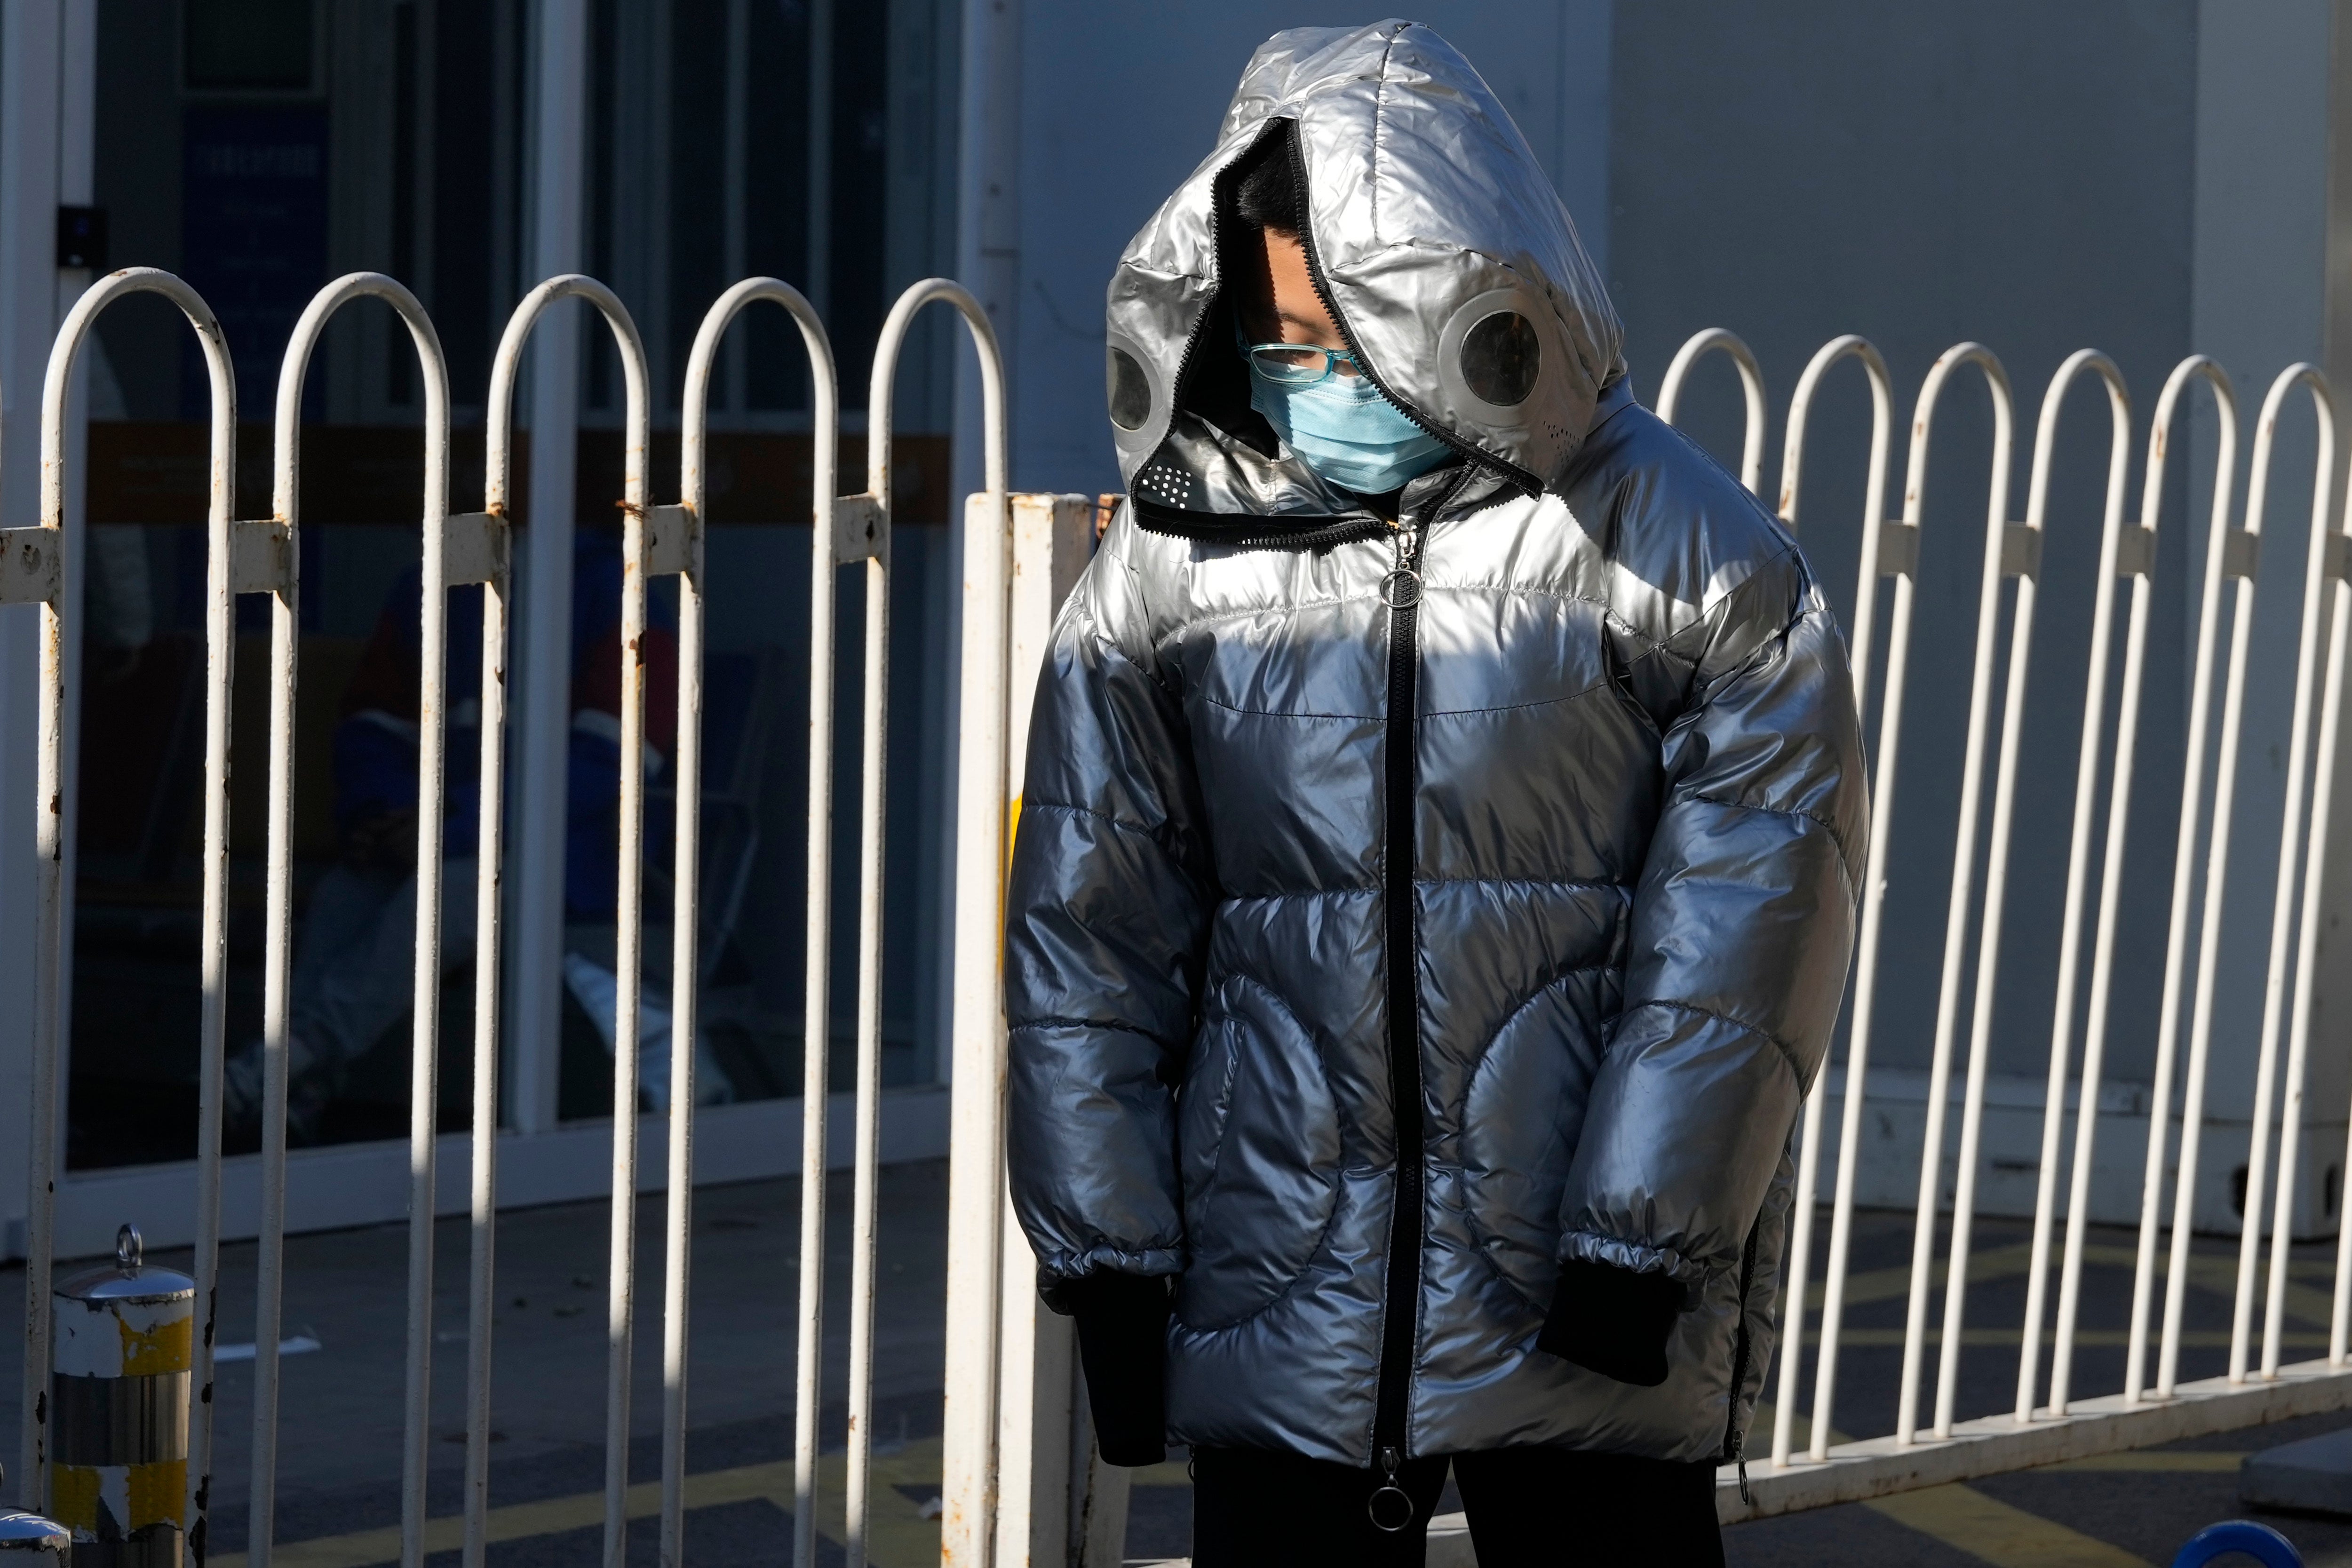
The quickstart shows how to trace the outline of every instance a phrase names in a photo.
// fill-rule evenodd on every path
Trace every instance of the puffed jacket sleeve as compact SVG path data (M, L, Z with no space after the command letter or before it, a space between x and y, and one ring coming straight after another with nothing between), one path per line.
M1609 1035L1563 1201L1561 1293L1548 1336L1557 1341L1578 1296L1626 1320L1659 1325L1654 1356L1664 1354L1659 1303L1666 1279L1690 1291L1739 1266L1806 1091L1822 1064L1845 983L1868 825L1862 746L1843 639L1800 554L1785 542L1678 637L1689 679L1662 730L1667 795L1633 893L1622 1008ZM1659 1360L1627 1382L1659 1382L1666 1370ZM1667 1321L1685 1293L1679 1289L1664 1300Z
M1194 1016L1205 942L1211 880L1187 728L1174 680L1157 668L1138 577L1128 557L1137 537L1122 515L1064 606L1037 689L1008 891L1004 996L1009 1027L1009 1153L1012 1191L1050 1303L1062 1308L1076 1300L1066 1287L1098 1271L1171 1277L1185 1267L1184 1237L1176 1166L1175 1092Z

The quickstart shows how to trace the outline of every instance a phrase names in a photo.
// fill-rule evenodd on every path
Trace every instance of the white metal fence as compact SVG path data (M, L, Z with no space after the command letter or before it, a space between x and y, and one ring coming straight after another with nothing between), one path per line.
M1726 1519L1765 1515L2351 1404L2352 1226L2341 1227L2328 1356L2282 1365L2294 1183L2309 1066L2347 633L2352 484L2334 528L2336 416L2326 378L2314 366L2283 370L2259 415L2242 521L2234 521L2237 412L2230 377L2201 355L2172 372L2147 435L2140 517L2127 522L2132 405L2119 370L2085 349L2053 377L2037 422L2025 518L2011 520L2013 397L1992 351L1973 342L1948 349L1927 372L1915 405L1902 512L1883 523L1893 386L1870 343L1845 336L1822 346L1800 376L1790 407L1778 514L1793 530L1811 404L1827 370L1849 356L1868 376L1874 409L1851 653L1865 698L1877 656L1877 584L1894 578L1881 710L1873 751L1873 826L1844 1054L1842 1114L1808 1444L1795 1439L1803 1402L1805 1286L1811 1280L1826 1094L1809 1097L1801 1132L1769 1463L1752 1474L1752 1494L1728 1475L1720 1489ZM1888 897L1889 847L1917 825L1895 810L1929 457L1937 407L1955 372L1974 366L1992 405L1987 508L1902 1356L1890 1436L1838 1442L1830 1417L1836 1388ZM2030 664L2060 412L2071 385L2088 374L2103 383L2111 416L2014 1412L1955 1420L2003 920L2008 902ZM2190 386L2210 387L2218 416L2126 1371L2122 1388L2084 1398L2076 1382L2091 1182L2115 976L2166 467ZM2253 619L2279 422L2302 387L2317 416L2292 713L2228 1373L2204 1381L2178 1380ZM1726 331L1692 337L1667 371L1658 406L1670 420L1692 367L1710 351L1731 356L1741 374L1748 412L1743 479L1758 490L1767 414L1754 354ZM1940 1319L1931 1323L1948 1103L1964 1016L1960 1129ZM2224 581L2235 581L2217 758L2205 809L2212 687ZM2164 1190L2174 1195L2155 1377L2147 1379ZM2131 583L2116 721L2107 722L2117 583ZM2178 1150L2169 1138L2183 994L2192 995ZM1980 845L1988 750L1997 733L1988 842ZM2051 1255L2063 1216L2054 1325L2050 1309ZM1999 654L2004 579L2011 580L2007 658ZM2069 1082L2080 1082L2071 1147L2065 1138ZM2074 1041L2087 944L2087 1023ZM1933 1402L1923 1416L1923 1379L1935 1344ZM2253 1310L2263 1304L2258 1370L2254 1368ZM2045 1342L2052 1347L2046 1403L2039 1381ZM1998 666L2007 664L1998 720L1992 700Z
M828 910L835 659L832 590L836 565L866 566L847 1540L851 1563L863 1563L872 1386L876 1168L879 1154L883 752L892 490L890 405L898 354L914 315L933 301L949 303L969 326L979 353L985 402L985 489L968 509L959 910L957 1204L985 1206L984 1223L959 1225L957 1333L950 1337L950 1536L991 1515L1003 1039L994 978L1006 759L1003 703L1009 512L1005 491L1003 363L980 305L960 285L936 279L909 289L884 325L868 409L869 484L866 493L835 496L838 396L832 354L822 322L792 287L751 278L729 289L708 312L694 346L684 394L679 502L656 504L646 470L651 402L638 329L618 298L593 279L558 277L532 289L509 319L491 371L482 511L449 510L447 370L430 318L397 281L355 273L321 289L295 327L278 392L273 517L234 518L234 374L217 323L204 301L178 278L140 268L109 277L77 302L61 331L49 366L43 422L43 521L5 533L0 599L41 605L45 698L40 719L37 964L20 1465L11 1479L28 1502L48 1495L47 1402L64 924L64 650L79 633L77 586L68 577L66 393L91 321L132 293L160 292L183 309L202 342L212 383L199 1162L195 1271L203 1318L196 1336L185 1521L191 1551L205 1552L213 1489L210 1395L220 1237L231 674L236 596L272 597L265 929L264 1134L247 1563L271 1557L284 1224L300 410L307 364L329 320L344 303L379 297L399 312L425 374L421 690L402 1562L423 1561L431 1323L448 588L485 586L467 1393L465 1562L478 1566L487 1549L513 406L524 347L550 306L576 296L600 312L619 350L626 390L621 646L638 647L649 577L678 577L678 723L664 1301L661 1549L666 1563L681 1557L688 1307L708 388L721 336L740 310L762 300L782 305L799 325L815 381L804 1214L795 1434L796 1563L814 1562L825 1179ZM641 952L644 932L645 664L624 654L604 1561L624 1561L632 1357ZM985 1535L971 1535L966 1560L980 1561Z
M1823 346L1798 380L1788 413L1779 514L1793 530L1816 393L1833 367L1859 361L1874 400L1852 655L1864 671L1884 659L1868 856L1807 1444L1801 1311L1784 1333L1769 1463L1719 1492L1727 1519L1767 1514L2351 1403L2352 1226L2339 1245L2326 1359L2282 1365L2290 1210L2304 1118L2352 585L2346 581L2352 505L2331 528L2335 412L2324 377L2305 364L2281 374L2263 406L2242 523L2232 524L2236 411L2228 375L2201 358L2184 361L2164 387L2147 438L2139 522L2126 521L2132 440L2129 398L2118 370L2085 350L2063 365L2044 396L2023 521L2011 521L2008 495L2014 416L2006 374L1988 349L1963 343L1943 354L1920 388L1901 514L1885 510L1894 391L1881 355L1858 337ZM489 1506L491 1331L513 404L528 337L551 306L573 296L597 310L619 347L625 386L622 647L645 631L650 576L679 577L679 708L663 1321L661 1560L683 1558L692 1173L707 388L722 335L753 304L784 308L799 327L814 374L806 1028L793 1561L813 1563L818 1527L836 567L866 568L846 1516L841 1522L852 1565L865 1563L873 1399L892 391L908 330L935 302L961 317L979 355L985 407L984 485L962 517L961 695L958 731L943 1563L1116 1563L1124 1530L1124 1478L1093 1458L1067 1327L1038 1310L1004 1194L999 920L1028 701L1054 608L1091 547L1090 502L1008 492L1003 363L979 302L942 279L912 287L892 308L872 374L866 490L839 497L835 474L839 390L824 325L803 297L772 278L727 289L697 334L685 386L678 500L653 500L647 466L650 395L636 328L618 298L593 279L551 278L528 294L510 320L493 363L482 511L453 514L449 498L446 369L430 319L400 284L373 273L331 283L312 301L291 338L276 406L273 517L233 517L234 381L221 331L203 300L171 275L144 268L114 274L76 303L57 340L44 396L39 525L0 531L0 600L41 605L38 901L21 1468L12 1479L28 1502L44 1497L64 932L61 799L68 640L79 634L68 563L66 393L96 317L132 293L160 293L198 333L212 388L197 1333L186 1519L201 1552L213 1479L209 1390L219 1268L230 695L236 595L272 598L265 932L267 1062L248 1563L270 1558L282 1285L301 386L328 318L346 303L375 298L405 322L425 371L422 681L402 1562L424 1555L449 586L484 586L464 1561L479 1568ZM1932 431L1941 394L1965 366L1990 393L1994 428L1902 1368L1890 1436L1838 1441L1828 1417L1838 1379ZM2069 384L2087 375L2104 384L2111 419L2026 1304L2014 1414L1954 1418L1994 1001L2058 411ZM2187 391L2200 380L2220 415L2126 1371L2122 1389L2084 1398L2074 1382L2098 1097L2168 452ZM2228 1375L2178 1380L2252 625L2278 423L2299 386L2319 420L2285 798L2257 1067L2255 1114ZM625 1560L644 892L644 664L624 657L604 1562ZM1658 398L1671 419L1692 366L1727 353L1741 373L1748 405L1742 477L1759 486L1768 417L1763 376L1746 345L1722 330L1696 336L1675 359ZM1930 1414L1921 1415L1931 1329L1943 1114L1959 1061L1958 1172ZM1810 1279L1827 1095L1817 1086L1799 1132L1798 1198L1785 1278ZM2039 1387L2069 1084L2083 1084L2071 1145L2050 1381ZM2147 1376L2167 1177L2175 1192L2154 1382ZM2117 580L2131 582L2113 725L2106 719ZM2188 996L2188 1047L2177 1159L2168 1150L2179 1024ZM2012 579L2006 682L1994 717L2004 582ZM2205 767L2216 661L2224 664L2217 763ZM2072 1033L2087 953L2089 1011L2078 1053ZM1974 884L1989 773L1989 841L1981 891ZM2101 779L2107 780L2104 854L2093 887ZM1894 579L1883 656L1875 586ZM2234 583L2226 656L2219 640L2224 582Z

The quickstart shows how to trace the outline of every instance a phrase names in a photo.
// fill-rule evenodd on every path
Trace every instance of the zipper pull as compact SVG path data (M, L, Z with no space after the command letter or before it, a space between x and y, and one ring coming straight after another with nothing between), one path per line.
M1411 1497L1399 1483L1402 1458L1401 1449L1388 1446L1380 1451L1380 1466L1384 1477L1383 1484L1372 1492L1367 1502L1368 1516L1377 1529L1391 1534L1401 1531L1412 1522L1417 1509Z
M1382 603L1393 610L1406 609L1417 604L1421 595L1421 579L1413 565L1419 537L1418 530L1391 525L1394 538L1394 565L1381 582L1380 594Z

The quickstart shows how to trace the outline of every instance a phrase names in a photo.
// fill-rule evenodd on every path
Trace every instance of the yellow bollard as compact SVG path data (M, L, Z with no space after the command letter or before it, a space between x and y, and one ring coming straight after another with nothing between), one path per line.
M119 1232L116 1263L74 1276L54 1289L49 1515L71 1531L79 1568L180 1568L183 1558L195 1283L184 1273L143 1266L139 1232L128 1225Z

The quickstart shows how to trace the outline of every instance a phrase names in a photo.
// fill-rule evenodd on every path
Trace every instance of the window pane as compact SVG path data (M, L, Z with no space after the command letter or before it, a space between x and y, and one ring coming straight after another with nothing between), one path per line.
M184 0L184 65L186 88L196 90L307 89L313 84L313 0Z
M269 419L289 329L320 285L351 269L387 271L425 303L445 350L455 411L451 504L478 506L488 359L528 275L530 47L527 0L353 0L347 5L114 0L100 37L97 195L113 216L117 261L176 270L215 306L231 345L241 418L238 516L268 510ZM849 406L861 405L880 314L906 282L952 268L954 21L933 7L830 5L827 256L811 266L810 5L766 0L598 0L589 59L584 248L645 331L654 396L656 500L675 496L678 398L688 349L710 300L740 276L771 273L823 296ZM160 300L132 300L103 318L83 361L91 395L89 594L77 796L70 1162L81 1169L191 1155L197 1079L207 374L186 326ZM406 331L378 303L341 311L305 377L293 954L294 1143L392 1138L405 1132L413 984L423 380ZM706 1098L767 1099L800 1091L803 978L810 444L807 354L785 312L762 305L738 321L714 381L699 973ZM902 367L893 629L884 1035L886 1082L928 1081L936 1074L942 833L951 763L934 737L948 715L950 321L920 330ZM604 332L589 330L578 449L566 761L560 797L509 804L565 819L562 973L523 978L563 996L556 1072L561 1116L609 1115L617 799L618 377ZM251 595L238 605L227 991L233 1150L257 1141L239 1098L258 1078L268 730L268 604ZM464 1126L470 1074L479 597L451 596L439 1123ZM667 1081L656 1045L670 987L676 586L655 585L646 858L646 1105ZM843 1083L853 1065L861 572L841 574L831 1035ZM839 456L844 484L858 489L864 460L854 437Z

